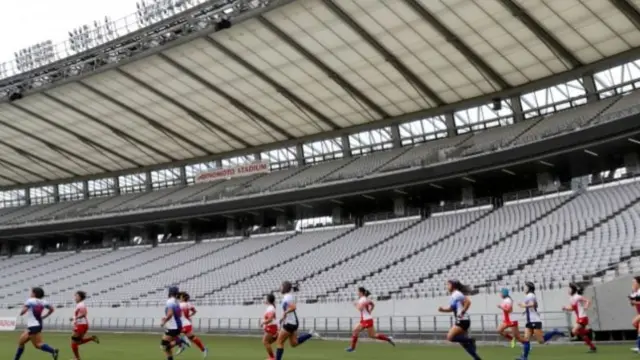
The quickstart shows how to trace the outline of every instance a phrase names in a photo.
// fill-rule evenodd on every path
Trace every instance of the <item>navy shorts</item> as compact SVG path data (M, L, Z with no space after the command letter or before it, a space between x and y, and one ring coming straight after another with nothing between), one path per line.
M181 334L181 330L179 329L167 329L166 328L165 333L166 336L175 337L179 336Z
M542 322L528 322L527 324L526 322L525 328L534 330L538 330L542 329Z
M42 332L42 326L31 326L33 327L28 327L27 330L29 335L36 335Z
M470 320L461 319L463 320L458 320L455 322L455 326L460 327L462 330L467 331L469 330L471 324Z

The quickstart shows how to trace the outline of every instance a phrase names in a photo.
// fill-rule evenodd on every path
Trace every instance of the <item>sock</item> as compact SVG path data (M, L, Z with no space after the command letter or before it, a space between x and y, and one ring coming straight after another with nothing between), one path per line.
M41 351L47 352L52 354L54 353L54 349L52 348L47 344L42 344L40 348Z
M278 348L276 351L276 360L282 360L283 356L284 350L283 348Z
M268 354L269 359L271 359L275 358L273 351L271 347L272 346L268 346L266 349L266 350Z
M93 341L93 339L91 338L84 338L81 340L81 344L85 344Z
M639 334L636 340L636 345L639 350L640 348L640 334Z
M554 337L556 336L560 336L563 334L559 331L557 330L553 330L545 333L544 332L543 339L545 343L549 341Z
M589 337L589 331L586 329L581 329L578 333L578 335L582 337L582 339L585 343L591 350L595 350L595 347L593 343Z
M199 348L201 352L204 352L205 349L203 344L201 340L197 337L193 337L192 342Z
M531 345L529 341L524 341L523 344L523 356L522 354L523 359L527 360L531 349Z
M513 340L513 336L509 334L503 334L502 336L506 339L510 341Z
M303 344L303 343L312 338L312 335L308 333L301 333L303 334L299 335L297 340L298 344L299 345Z
M468 344L471 342L469 338L465 335L457 335L450 341L457 343L463 344Z
M387 335L381 334L376 334L376 338L377 340L386 341L388 342L389 341L389 337L385 336Z
M180 337L176 337L174 338L175 344L176 346L180 346L185 343L184 342Z
M24 351L24 347L18 347L16 353L14 357L14 360L19 360L21 357ZM638 338L639 340L640 338L640 337Z
M76 359L80 359L79 350L79 345L75 342L71 344L71 348L74 355Z
M169 356L167 356L167 360L173 360L173 356L171 355Z
M358 335L353 335L351 340L351 344L350 348L355 351L358 340ZM640 335L639 338L640 340Z

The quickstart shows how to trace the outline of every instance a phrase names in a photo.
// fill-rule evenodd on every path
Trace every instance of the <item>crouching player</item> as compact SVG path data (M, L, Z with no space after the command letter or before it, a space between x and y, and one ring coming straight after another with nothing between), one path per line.
M202 342L198 337L193 334L193 328L191 320L191 317L196 314L197 311L193 305L189 303L190 298L189 294L185 292L181 292L178 297L180 302L180 306L182 317L182 333L186 336L188 340L182 339L185 343L190 340L194 344L198 347L203 354L203 357L206 358L209 351L204 346Z
M85 336L88 331L88 312L84 302L86 298L86 293L82 291L78 291L75 295L76 309L75 308L74 316L71 320L74 326L71 341L72 339L71 346L74 356L74 360L80 360L79 350L79 346L91 342L99 343L99 340L96 336L86 337Z

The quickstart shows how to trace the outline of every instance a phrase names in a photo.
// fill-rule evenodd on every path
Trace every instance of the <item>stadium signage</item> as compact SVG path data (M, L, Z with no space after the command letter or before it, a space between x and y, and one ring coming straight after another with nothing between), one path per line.
M17 325L17 321L15 317L0 317L0 331L13 331L15 330Z
M237 177L248 176L263 173L270 173L269 161L258 161L253 163L230 167L206 171L198 174L195 179L195 183L200 183L209 182L222 179L227 179Z

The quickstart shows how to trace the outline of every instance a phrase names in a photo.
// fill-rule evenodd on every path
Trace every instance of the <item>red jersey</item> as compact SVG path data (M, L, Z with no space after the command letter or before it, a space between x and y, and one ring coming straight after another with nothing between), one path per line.
M507 324L509 324L513 323L513 322L511 318L511 314L513 307L513 300L509 297L505 297L500 305L500 307L503 312L503 322Z
M185 326L191 325L191 318L192 314L195 310L195 307L191 304L187 302L180 302L180 306L182 318L182 325Z

